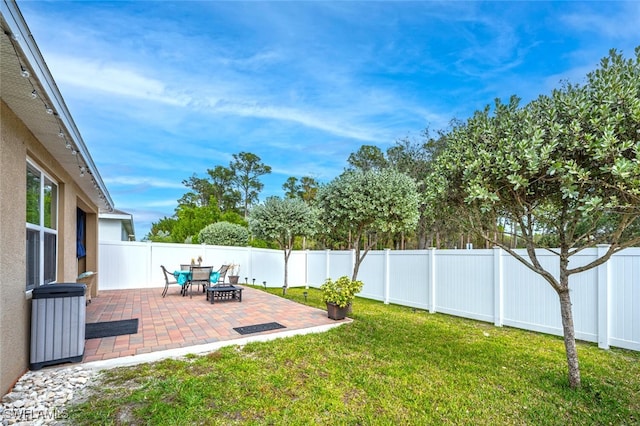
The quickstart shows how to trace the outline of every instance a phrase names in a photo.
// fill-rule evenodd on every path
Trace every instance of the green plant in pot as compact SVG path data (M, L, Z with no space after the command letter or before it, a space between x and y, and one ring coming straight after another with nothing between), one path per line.
M328 317L337 320L345 318L357 293L361 291L363 286L363 281L352 280L346 276L342 276L336 280L329 278L321 285L320 289L322 292L322 300L326 303L327 307Z

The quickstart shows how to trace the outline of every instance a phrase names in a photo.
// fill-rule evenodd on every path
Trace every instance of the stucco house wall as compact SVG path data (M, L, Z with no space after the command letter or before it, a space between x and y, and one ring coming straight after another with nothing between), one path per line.
M56 250L54 283L75 282L79 273L86 271L98 271L98 214L113 211L113 204L97 169L36 44L14 0L0 0L0 23L2 27L0 47L0 248L0 357L0 396L5 395L30 366L30 352L32 290L27 289L27 163L29 162L55 182L57 187ZM84 241L86 256L77 258L78 208L85 212ZM93 291L94 297L100 285L98 274ZM65 146L64 140L70 142L73 152ZM29 75L21 75L21 69L28 69ZM38 95L31 98L32 90ZM84 170L82 174L79 169L80 164Z
M20 191L17 186L21 180L25 188L26 173L25 175L26 144L21 141L20 129L24 135L24 128L2 101L0 105L1 138L0 151L0 263L3 272L0 277L0 395L5 394L15 379L23 373L28 365L24 362L29 359L29 347L26 340L30 333L30 311L25 293L25 230L24 207L26 203L25 191Z
M76 256L76 208L80 207L87 213L86 270L97 270L98 249L97 220L98 207L80 190L71 177L34 137L16 115L2 101L0 115L2 140L0 150L0 262L3 272L0 276L0 371L0 394L6 393L17 378L27 370L29 361L30 339L31 292L27 292L25 282L26 258L25 244L26 162L28 157L58 182L59 195L57 282L75 282L78 274L78 260Z

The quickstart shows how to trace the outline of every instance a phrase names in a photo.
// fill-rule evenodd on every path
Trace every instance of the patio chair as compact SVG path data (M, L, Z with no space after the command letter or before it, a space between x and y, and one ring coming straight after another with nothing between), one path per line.
M203 287L203 294L206 290L206 289L210 284L210 278L213 267L209 266L190 266L191 275L191 279L190 283L191 289L190 295L192 298L193 287L194 285L198 287L198 289L201 284Z
M169 272L162 264L161 266L165 280L165 286L163 290L162 295L163 299L165 297L168 290L169 285L174 284L176 284L181 285L181 293L182 295L185 290L185 286L182 285L176 280L173 274L174 273Z
M216 285L223 284L224 284L226 274L229 269L231 265L222 265L218 271L217 272L219 273L219 277Z

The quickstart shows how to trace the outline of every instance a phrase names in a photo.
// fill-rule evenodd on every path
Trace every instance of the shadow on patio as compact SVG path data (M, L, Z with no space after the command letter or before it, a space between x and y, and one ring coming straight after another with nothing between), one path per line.
M134 334L86 340L83 362L100 367L134 364L187 354L208 352L229 344L243 344L249 341L268 340L277 337L324 330L346 322L329 320L325 311L294 302L250 287L244 287L241 303L234 301L227 301L210 304L202 292L194 292L193 298L180 296L179 286L171 286L165 298L161 297L162 288L102 291L86 308L86 322L90 323L138 318L138 333ZM287 328L246 335L239 334L233 328L277 321Z

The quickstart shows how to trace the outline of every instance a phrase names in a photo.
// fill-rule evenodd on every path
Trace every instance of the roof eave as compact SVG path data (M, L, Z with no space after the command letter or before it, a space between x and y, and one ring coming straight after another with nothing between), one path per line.
M87 194L96 205L106 211L113 210L114 204L83 139L74 121L35 41L15 1L11 0L1 0L1 9L3 23L8 27L3 30L10 33L1 36L10 38L18 56L18 60L28 66L32 73L32 77L44 92L40 96L45 97L50 103L49 107L53 109L54 115L58 118L61 129L70 139L76 151L86 166L88 174L92 177L91 182L81 176L71 166L67 170L74 180ZM55 157L55 150L49 148L55 144L60 144L59 140L39 140ZM63 166L70 161L60 161ZM29 127L30 123L24 123ZM46 114L44 108L42 113ZM17 74L20 69L16 69Z

